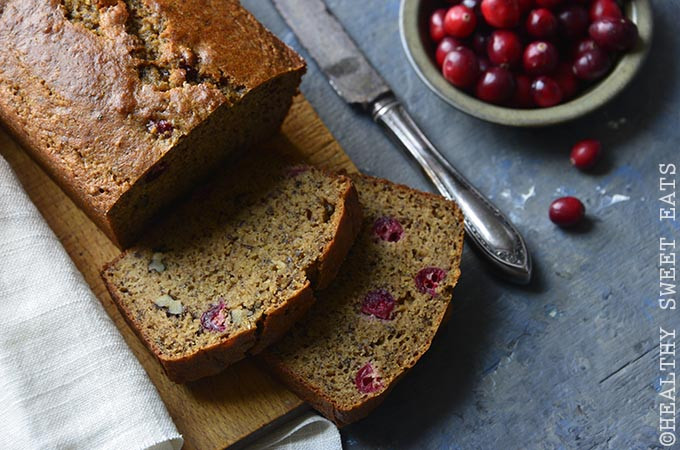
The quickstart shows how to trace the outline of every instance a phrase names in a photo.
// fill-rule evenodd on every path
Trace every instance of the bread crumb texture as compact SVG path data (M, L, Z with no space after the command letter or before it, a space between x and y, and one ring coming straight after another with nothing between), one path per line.
M303 321L294 327L288 335L265 351L263 360L302 396L330 418L340 424L355 420L369 412L363 406L387 391L427 350L445 315L458 277L463 233L462 214L454 203L437 196L423 193L371 177L355 176L354 180L364 212L364 221L359 235L333 284L317 295L318 300Z
M287 302L314 281L318 263L326 246L335 238L338 220L344 206L344 197L351 186L350 179L302 166L288 166L269 155L266 167L260 163L261 158L250 158L223 175L219 183L198 188L191 199L167 220L155 226L140 244L130 249L105 269L102 274L113 296L129 322L161 361L185 358L242 335L256 334L266 316L287 306Z

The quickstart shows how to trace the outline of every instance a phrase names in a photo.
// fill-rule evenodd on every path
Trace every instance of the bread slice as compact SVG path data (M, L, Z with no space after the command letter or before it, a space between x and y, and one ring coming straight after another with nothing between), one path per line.
M125 319L163 366L169 378L178 383L217 373L230 364L260 350L279 338L313 304L312 288L324 288L332 280L359 230L361 213L356 192L349 178L302 166L290 166L271 155L254 155L224 175L217 185L201 189L168 220L158 225L136 246L128 250L104 268L102 275L108 289Z
M428 349L449 307L453 289L459 277L459 266L463 243L463 215L455 204L441 197L417 191L379 179L363 176L353 177L364 212L362 229L337 278L329 288L318 294L319 300L300 324L296 325L283 339L260 354L260 361L302 398L339 426L345 425L363 417L379 404L394 385L420 358Z

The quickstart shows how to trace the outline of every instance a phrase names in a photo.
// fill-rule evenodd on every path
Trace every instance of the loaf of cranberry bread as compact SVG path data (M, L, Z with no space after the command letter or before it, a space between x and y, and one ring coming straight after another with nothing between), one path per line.
M263 155L254 155L221 176L218 184L200 188L171 216L153 226L138 244L126 251L101 271L105 284L125 319L160 362L171 380L182 383L213 374L249 354L256 353L279 338L298 319L305 313L314 300L312 289L324 288L335 276L360 227L361 211L356 192L349 178L302 166L286 166L269 154L265 165Z
M9 0L0 3L0 119L38 162L113 241L122 246L129 244L160 208L191 186L232 152L267 138L281 126L306 66L301 58L262 26L235 0L176 1L170 0Z
M335 281L324 291L317 293L318 300L299 324L294 326L286 336L260 354L260 361L301 397L332 421L341 426L362 418L381 402L392 387L419 359L428 349L449 307L453 289L459 277L459 266L463 242L463 217L457 206L441 197L417 191L379 179L363 176L353 177L364 213L361 231Z

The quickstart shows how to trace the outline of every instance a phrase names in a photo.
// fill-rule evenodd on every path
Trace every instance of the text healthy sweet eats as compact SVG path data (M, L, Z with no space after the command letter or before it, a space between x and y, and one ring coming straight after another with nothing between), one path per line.
M0 4L0 118L18 140L105 233L119 245L128 245L159 209L193 185L228 154L267 138L280 127L305 69L304 61L263 27L235 0L210 0L203 2L160 0L64 0L60 1L10 0Z
M263 363L278 376L295 392L338 425L348 424L365 416L382 401L388 392L428 349L449 307L453 289L458 279L460 258L463 244L463 216L455 204L440 197L420 192L382 180L364 176L353 176L364 213L364 221L359 235L336 279L327 289L318 293L318 299L302 322L294 326L284 338L260 354Z
M252 155L221 177L221 181L197 190L193 197L134 246L106 267L102 274L108 289L126 320L163 366L170 380L183 382L214 374L249 354L256 353L279 338L297 320L303 315L314 300L311 289L325 288L335 276L360 227L361 211L355 190L348 178L301 166L286 166L268 152L264 165L265 154Z
M430 38L435 47L434 57L444 76L450 83L486 102L518 108L550 107L572 99L608 73L619 54L631 50L638 42L637 26L623 14L621 5L615 0L459 0L439 2L442 7L431 13L429 23Z

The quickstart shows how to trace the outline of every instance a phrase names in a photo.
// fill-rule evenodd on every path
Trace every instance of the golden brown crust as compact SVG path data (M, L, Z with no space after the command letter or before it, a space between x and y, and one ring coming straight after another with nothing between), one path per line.
M130 215L111 215L111 211L125 193L145 182L148 171L159 172L158 162L188 139L186 147L210 156L195 161L195 170L223 159L210 154L225 154L226 150L207 136L195 136L194 130L215 114L223 115L228 107L240 104L262 85L276 79L278 89L263 95L249 111L241 111L240 116L263 121L258 126L235 139L222 139L222 146L233 140L242 146L264 139L279 128L283 115L272 106L288 101L294 94L304 69L303 60L270 33L234 0L211 0L207 2L180 2L167 0L78 2L74 3L99 5L97 26L91 30L82 20L69 17L67 9L57 0L11 0L3 3L0 19L0 118L33 156L88 215L118 244L128 241L127 230L142 226L133 208L120 208ZM133 4L146 4L144 14L153 16L158 25L158 49L145 56L139 56L140 41L132 21L137 18L126 8ZM161 87L146 80L141 74L149 66L158 67L175 84ZM171 136L160 137L149 130L160 119L172 124ZM180 186L167 179L163 183L169 197L178 196ZM225 124L227 137L237 137L242 127L237 122ZM146 210L162 207L168 198L150 197Z

